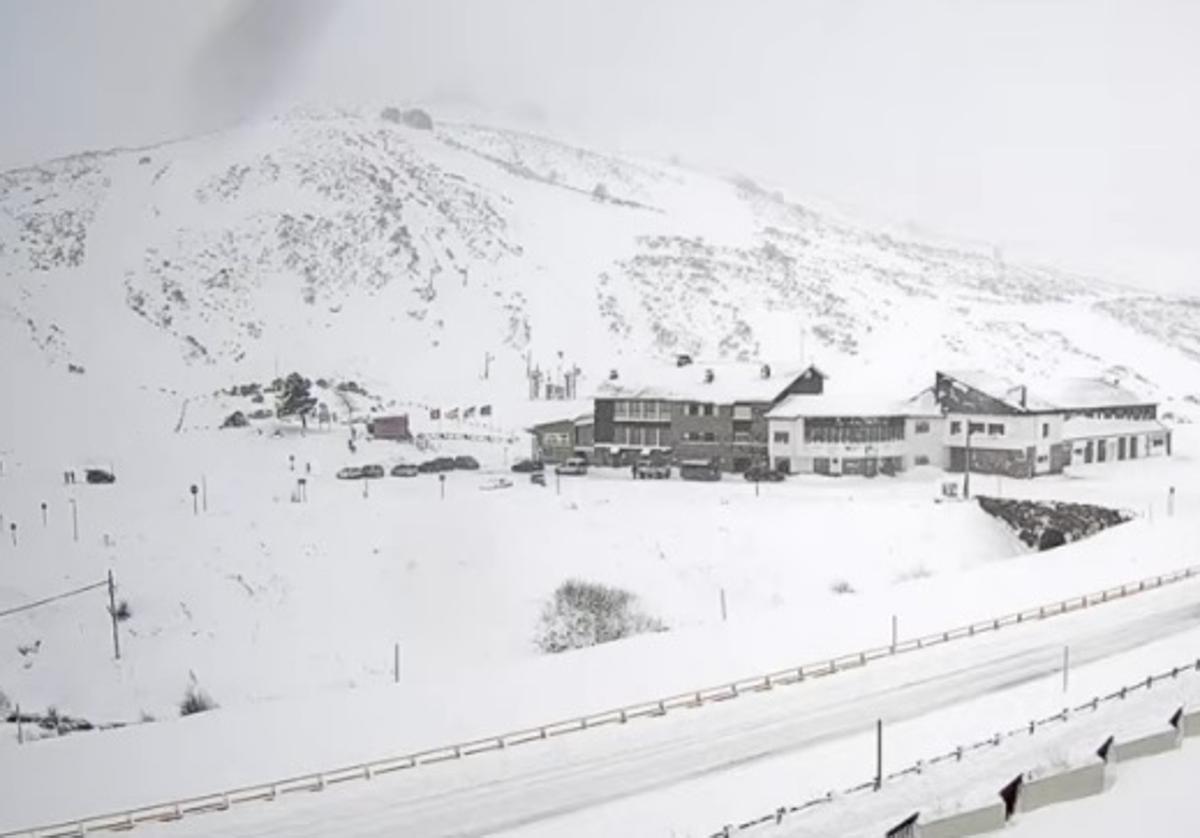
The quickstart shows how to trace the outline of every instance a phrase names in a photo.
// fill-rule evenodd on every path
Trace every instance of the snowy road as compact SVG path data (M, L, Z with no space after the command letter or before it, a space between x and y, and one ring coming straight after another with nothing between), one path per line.
M1114 658L1150 643L1200 626L1196 584L1188 583L1112 609L1097 609L1021 630L886 661L830 679L746 697L728 704L676 712L662 719L526 747L386 777L313 796L287 798L279 803L247 806L226 814L190 818L171 826L153 826L146 831L171 836L213 834L248 836L373 836L490 835L596 807L609 802L862 734L880 717L892 724L1059 673L1064 643L1070 646L1073 666ZM1137 655L1125 655L1124 681L1145 675ZM1022 723L1025 717L999 721L992 716L986 723ZM869 772L859 765L854 781L865 779Z

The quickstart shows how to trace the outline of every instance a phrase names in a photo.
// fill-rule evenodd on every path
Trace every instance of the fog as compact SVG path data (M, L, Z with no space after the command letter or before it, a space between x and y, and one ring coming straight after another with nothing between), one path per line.
M113 0L103 3L1 0L0 13L0 166L10 167L85 149L154 142L305 104L321 107L421 103L434 112L529 128L603 149L664 158L719 172L746 174L793 197L864 219L970 241L998 242L1010 258L1031 258L1155 288L1200 289L1200 248L1192 229L1192 198L1200 189L1200 5L1183 2L933 2L774 2L483 0L201 2L197 0Z

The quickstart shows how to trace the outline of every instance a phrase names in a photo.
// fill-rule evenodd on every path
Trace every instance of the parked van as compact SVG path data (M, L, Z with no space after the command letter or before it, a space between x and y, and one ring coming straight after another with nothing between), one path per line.
M722 478L718 460L684 460L679 463L680 477L685 480L708 481L718 481Z
M586 475L588 470L588 463L586 459L581 457L572 457L555 467L556 474L563 475Z

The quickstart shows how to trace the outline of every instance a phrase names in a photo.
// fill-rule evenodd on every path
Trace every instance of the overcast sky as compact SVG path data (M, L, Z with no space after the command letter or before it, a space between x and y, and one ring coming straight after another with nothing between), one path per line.
M301 103L319 106L423 102L435 113L452 107L610 149L664 157L750 177L852 214L1003 246L1013 257L1028 256L1151 286L1200 291L1200 244L1194 207L1200 184L1200 4L1186 0L1070 1L867 0L729 0L345 0L105 0L0 0L0 168L84 149L152 142Z

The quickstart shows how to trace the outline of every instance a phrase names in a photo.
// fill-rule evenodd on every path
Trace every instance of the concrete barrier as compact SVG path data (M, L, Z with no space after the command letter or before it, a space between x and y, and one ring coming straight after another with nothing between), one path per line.
M1160 731L1133 738L1115 741L1112 749L1111 756L1114 761L1120 763L1173 750L1180 746L1180 731L1175 728L1171 727Z
M1006 808L1002 800L998 799L993 803L925 821L923 816L917 823L917 838L955 838L980 834L999 830L1005 827L1007 817Z
M1017 812L1030 812L1049 805L1099 794L1105 790L1105 763L1097 757L1096 761L1080 767L1035 778L1026 778L1019 788Z
M1186 737L1200 736L1200 710L1196 710L1182 714L1181 724L1182 734Z

